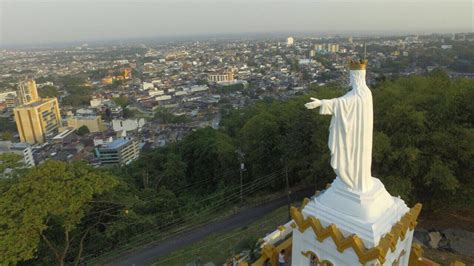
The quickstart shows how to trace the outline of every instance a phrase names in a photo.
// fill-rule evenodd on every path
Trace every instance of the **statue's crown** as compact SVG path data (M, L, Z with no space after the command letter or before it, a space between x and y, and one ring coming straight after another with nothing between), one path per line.
M349 62L350 70L365 70L368 62L368 60L350 60Z

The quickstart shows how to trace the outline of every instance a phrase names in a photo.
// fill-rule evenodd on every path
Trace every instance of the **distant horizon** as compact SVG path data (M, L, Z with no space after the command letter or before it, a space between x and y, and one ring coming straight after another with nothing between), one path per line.
M0 42L0 49L38 49L63 48L83 45L83 44L100 46L103 45L115 45L120 44L127 45L154 44L176 42L209 41L214 41L217 39L227 40L228 39L243 40L247 39L252 40L279 39L283 40L288 37L294 37L297 43L298 38L304 39L313 38L345 38L349 37L358 38L370 38L381 37L385 38L394 37L399 37L413 35L429 36L430 35L469 34L474 32L452 30L443 32L435 31L403 32L351 32L297 32L276 32L226 33L204 34L196 34L161 36L155 36L112 38L67 41L59 41L39 43L26 43L3 45Z
M143 39L167 40L193 38L231 36L257 36L310 35L381 36L436 33L473 32L474 27L473 20L474 7L472 1L461 0L441 1L419 0L415 1L369 0L356 1L352 0L285 0L219 0L142 0L138 1L84 0L78 2L71 0L50 0L46 1L18 0L0 0L0 47L52 46L69 43L102 42L126 42Z

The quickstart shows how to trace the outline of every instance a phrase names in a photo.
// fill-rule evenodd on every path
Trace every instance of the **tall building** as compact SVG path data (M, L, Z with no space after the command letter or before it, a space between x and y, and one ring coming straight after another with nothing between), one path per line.
M314 48L317 52L319 51L323 51L324 49L324 45L322 44L316 44L315 43Z
M60 116L58 100L55 97L50 99L40 99L14 108L14 115L21 142L26 142L32 144L45 142L47 138L52 137L57 134L60 126Z
M8 94L10 95L6 96L4 100L6 105L7 110L10 112L18 105L17 98L14 94Z
M39 98L37 90L36 82L35 81L30 79L31 80L26 80L19 83L17 89L17 94L18 102L20 105L24 105L38 100Z
M134 140L122 139L117 139L109 143L105 144L98 148L96 148L96 155L100 161L102 166L113 165L126 165L139 157L139 149L138 142Z
M339 52L339 44L329 44L327 45L328 49L327 48L328 52L337 53Z
M294 38L292 37L288 37L287 40L287 46L289 47L294 45Z

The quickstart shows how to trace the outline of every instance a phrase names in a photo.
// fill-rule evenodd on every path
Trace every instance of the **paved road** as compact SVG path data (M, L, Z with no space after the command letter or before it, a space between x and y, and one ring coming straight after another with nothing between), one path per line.
M186 232L175 235L162 241L151 244L138 250L123 254L108 262L107 265L122 266L135 266L144 265L157 260L158 258L168 254L173 251L194 243L201 240L212 233L224 232L248 225L257 219L266 215L276 209L287 204L287 199L285 195L282 197L263 204L248 208L223 220L212 222L190 230ZM314 188L303 189L292 194L291 201L297 201L301 200L305 197L310 197L314 192Z

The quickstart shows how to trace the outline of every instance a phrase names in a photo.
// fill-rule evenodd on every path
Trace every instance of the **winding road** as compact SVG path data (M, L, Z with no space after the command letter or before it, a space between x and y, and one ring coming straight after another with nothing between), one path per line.
M201 240L213 233L219 233L228 231L251 224L252 222L281 207L287 204L287 196L280 197L262 204L246 208L240 212L221 220L202 225L185 232L178 234L161 241L152 243L142 248L118 255L116 258L108 261L105 265L124 266L137 266L144 265L151 263L159 258L168 254L171 252L192 244ZM299 201L306 197L313 196L315 188L308 188L294 192L291 196L292 201Z

